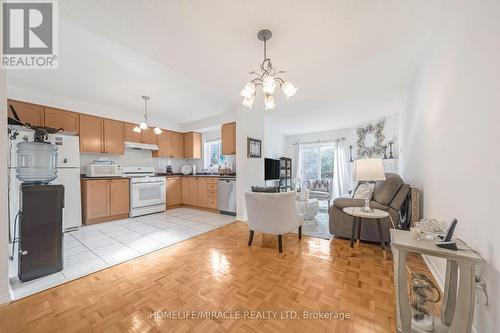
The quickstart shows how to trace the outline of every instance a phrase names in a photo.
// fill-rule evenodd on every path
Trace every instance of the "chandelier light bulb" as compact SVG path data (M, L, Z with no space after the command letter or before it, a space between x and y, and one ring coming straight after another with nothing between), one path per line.
M154 129L154 133L158 135L162 133L162 131L159 127L155 127Z
M240 93L240 95L244 97L245 99L249 99L255 94L256 88L254 83L252 82L248 82Z
M283 83L281 88L282 88L283 93L286 95L287 99L295 95L298 89L289 81L287 81Z
M271 110L275 108L275 106L274 97L270 94L266 94L264 99L265 105L266 110Z
M274 77L270 76L271 75L267 75L262 79L262 83L263 87L262 89L265 94L273 94L275 89L276 84L275 81Z
M256 95L251 95L250 98L244 98L242 102L243 105L251 109L254 101L254 96Z
M146 123L144 122L143 122L139 124L139 128L143 130L146 130L148 127Z
M141 129L137 126L136 125L133 129L134 132L139 133L141 132Z

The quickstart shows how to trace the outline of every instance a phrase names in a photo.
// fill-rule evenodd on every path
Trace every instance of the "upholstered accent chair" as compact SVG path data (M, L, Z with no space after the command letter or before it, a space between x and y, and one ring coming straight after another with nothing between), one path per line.
M328 207L330 207L330 203L332 199L333 186L332 180L328 179L316 179L312 180L308 180L308 188L310 191L310 198L315 198L319 200L328 200Z
M370 207L388 212L390 216L381 220L382 230L384 241L390 242L390 234L389 229L397 227L399 220L399 212L407 196L410 189L410 185L404 183L403 179L398 174L392 173L385 173L386 181L376 181L372 200L370 202ZM343 208L348 207L360 207L364 206L364 199L344 198L336 198L329 210L329 231L334 237L347 238L351 238L353 217L343 212ZM361 229L360 240L375 242L379 242L380 239L376 223L372 223L373 221L367 220L362 222Z
M298 228L298 238L302 239L302 232L303 216L299 215L296 209L296 204L295 202L296 194L295 190L290 192L272 193L267 193L245 192L245 199L248 217L249 235L248 246L251 246L255 231L270 234L278 235L278 248L280 253L282 253L282 236L295 230Z

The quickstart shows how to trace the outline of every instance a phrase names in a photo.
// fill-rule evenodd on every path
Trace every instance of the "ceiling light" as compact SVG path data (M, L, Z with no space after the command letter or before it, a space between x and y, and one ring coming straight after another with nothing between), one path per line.
M256 95L251 95L250 98L244 98L242 102L243 105L249 108L253 108L252 107L254 100L254 96Z
M267 57L267 42L272 36L271 30L260 30L257 35L258 39L264 42L264 59L260 66L260 73L253 71L249 73L256 76L256 77L245 85L243 89L239 94L244 97L242 104L248 108L252 108L256 90L256 86L261 86L264 93L264 99L266 110L274 109L275 105L273 95L278 84L281 88L282 92L286 95L287 99L296 94L297 88L290 82L284 80L280 77L278 75L285 72L276 70L272 65L270 58Z
M295 95L298 89L292 83L288 81L286 81L282 84L281 88L283 92L287 97L287 99Z
M134 127L132 131L139 133L143 130L147 130L149 126L148 123L148 117L149 119L148 110L148 102L150 98L149 96L141 96L144 100L145 107L144 108L144 121L139 124L139 125ZM156 126L154 129L154 133L158 135L163 131L160 128Z
M273 95L269 94L266 94L264 99L265 105L266 110L271 110L275 108L275 104Z

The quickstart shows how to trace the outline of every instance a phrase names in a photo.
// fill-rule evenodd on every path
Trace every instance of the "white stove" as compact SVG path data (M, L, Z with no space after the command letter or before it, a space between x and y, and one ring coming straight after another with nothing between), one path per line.
M165 211L166 207L166 180L164 176L155 176L154 167L123 167L122 172L124 177L130 177L130 217L134 217L149 214Z

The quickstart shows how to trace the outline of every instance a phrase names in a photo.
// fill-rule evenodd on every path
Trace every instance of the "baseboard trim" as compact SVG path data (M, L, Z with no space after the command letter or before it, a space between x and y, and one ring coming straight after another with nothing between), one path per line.
M430 271L437 283L442 293L444 290L444 277L440 272L434 263L430 260L428 256L424 255L421 256L428 267Z
M10 293L5 293L7 294L0 295L0 304L3 304L11 302L11 297Z

